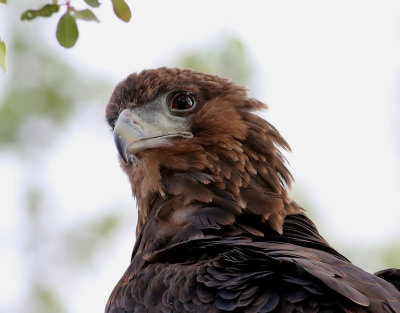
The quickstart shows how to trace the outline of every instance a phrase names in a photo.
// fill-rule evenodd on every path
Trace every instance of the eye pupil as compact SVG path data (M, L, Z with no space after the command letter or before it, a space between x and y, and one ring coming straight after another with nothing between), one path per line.
M179 96L176 101L177 103L177 109L182 110L186 109L191 107L192 103L191 99L187 96Z
M193 107L194 106L194 102L193 98L189 95L185 94L178 94L172 99L171 108L174 110L187 110Z

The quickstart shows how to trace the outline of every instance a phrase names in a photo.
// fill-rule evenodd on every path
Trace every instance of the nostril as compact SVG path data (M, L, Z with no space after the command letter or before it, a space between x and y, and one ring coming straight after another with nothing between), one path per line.
M142 124L138 119L133 116L132 115L131 121L132 125L136 125L134 126L138 127L142 126Z
M142 121L141 123L140 119L133 111L129 110L126 114L127 121L132 125L138 127L142 126Z

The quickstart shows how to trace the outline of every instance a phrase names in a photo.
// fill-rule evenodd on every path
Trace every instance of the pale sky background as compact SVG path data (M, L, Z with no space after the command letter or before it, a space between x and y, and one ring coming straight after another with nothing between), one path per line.
M102 23L79 22L80 37L75 47L68 50L58 46L55 40L56 19L34 21L44 26L54 50L83 71L90 71L109 78L116 83L132 72L171 64L178 53L213 45L223 34L232 34L243 41L257 70L254 90L249 93L271 106L262 115L275 125L292 147L293 153L287 154L291 169L301 192L309 198L318 217L318 226L329 241L340 242L355 249L400 238L400 105L399 101L400 65L400 1L394 1L218 1L128 0L134 16L128 25L116 19L108 2L95 11ZM102 312L108 295L128 264L134 241L135 205L131 197L129 183L119 167L112 137L104 120L103 112L94 110L83 108L58 141L35 160L35 167L25 164L18 155L6 152L0 155L0 184L2 207L0 219L0 278L8 277L15 283L0 287L0 307L11 307L18 297L24 277L20 250L15 247L24 224L21 220L19 185L32 183L35 176L49 186L52 197L48 205L57 205L56 215L61 225L73 224L75 220L100 214L97 208L113 208L117 204L132 210L128 213L132 226L96 265L101 270L95 274L88 273L88 280L70 293L72 312ZM0 20L1 35L7 40L7 24ZM6 79L0 74L0 85Z

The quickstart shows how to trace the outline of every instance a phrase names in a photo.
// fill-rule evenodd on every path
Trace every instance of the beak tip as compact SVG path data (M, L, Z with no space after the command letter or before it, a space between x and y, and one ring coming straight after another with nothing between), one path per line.
M128 164L128 161L125 149L126 145L124 141L121 137L117 132L114 132L114 142L116 146L118 152L121 157L125 163L126 164Z

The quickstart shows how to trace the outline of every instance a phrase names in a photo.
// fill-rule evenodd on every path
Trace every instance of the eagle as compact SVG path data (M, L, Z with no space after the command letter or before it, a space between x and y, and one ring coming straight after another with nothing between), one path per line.
M259 110L267 108L265 104L249 96L247 89L225 78L188 69L162 67L131 74L116 86L106 107L106 119L112 130L122 169L127 174L138 209L136 239L129 267L115 287L106 305L106 313L173 312L272 312L400 312L400 269L390 269L371 274L354 265L323 238L305 212L288 194L293 179L282 151L291 149L275 127L255 113Z

